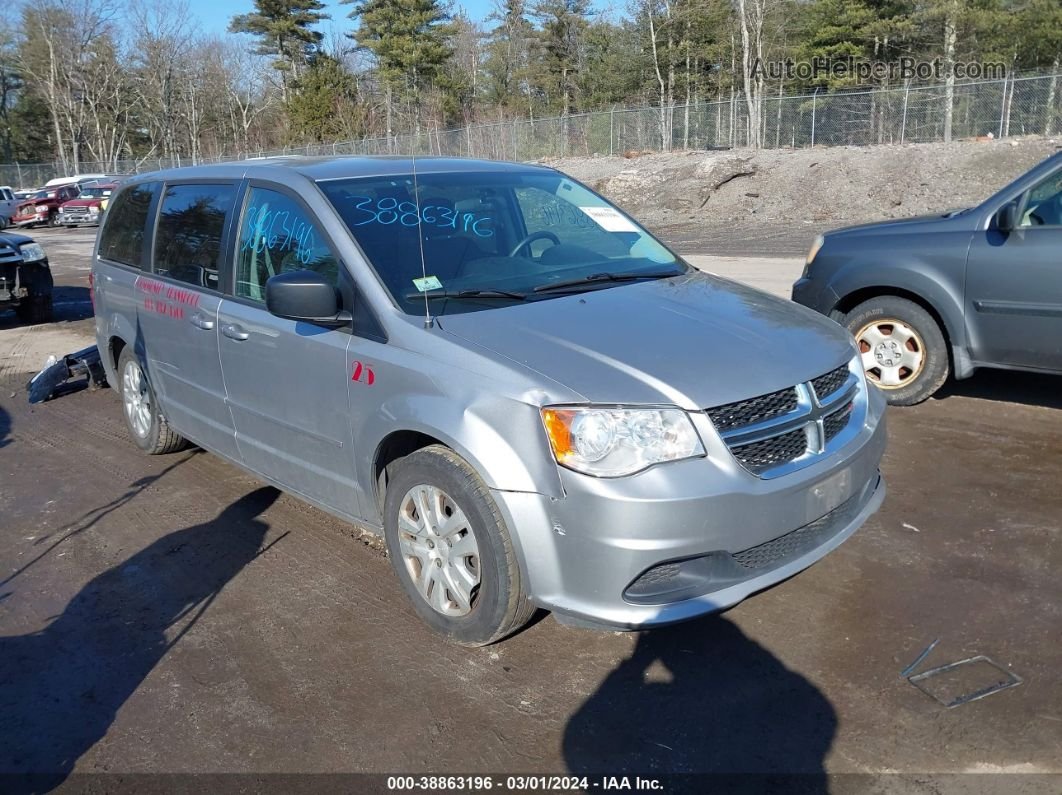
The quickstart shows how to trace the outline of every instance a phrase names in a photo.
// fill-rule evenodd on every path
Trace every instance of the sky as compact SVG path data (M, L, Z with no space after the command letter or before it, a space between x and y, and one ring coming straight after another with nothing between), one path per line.
M251 12L255 0L189 0L190 9L202 25L202 32L210 34L225 34L231 17L238 14ZM335 0L324 0L326 4L325 12L331 16L331 20L325 22L318 28L329 38L329 30L332 26L343 32L353 29L353 21L346 18L351 9L351 5L341 5ZM463 9L473 20L481 21L489 14L493 4L491 0L462 0L454 3L454 7Z

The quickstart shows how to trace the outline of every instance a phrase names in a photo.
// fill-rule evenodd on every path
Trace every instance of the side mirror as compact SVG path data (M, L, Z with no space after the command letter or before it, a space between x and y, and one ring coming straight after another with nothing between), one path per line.
M340 297L336 288L315 271L300 270L277 274L266 281L266 306L269 312L279 317L323 325L338 326L350 321L350 315L342 311Z
M1001 232L1009 232L1016 228L1018 224L1018 201L1011 201L1002 206L997 212L995 219L997 227Z

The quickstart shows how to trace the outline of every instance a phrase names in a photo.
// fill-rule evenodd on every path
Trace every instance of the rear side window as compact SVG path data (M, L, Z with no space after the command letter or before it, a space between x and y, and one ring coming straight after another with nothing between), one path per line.
M132 186L123 191L112 201L100 239L98 252L100 257L144 270L145 264L143 256L146 224L151 201L159 189L159 183L146 183Z
M227 220L232 211L236 194L236 186L232 184L180 184L168 186L163 195L155 240L154 269L156 274L179 280L194 286L214 290L219 290L219 266L222 256L222 239Z

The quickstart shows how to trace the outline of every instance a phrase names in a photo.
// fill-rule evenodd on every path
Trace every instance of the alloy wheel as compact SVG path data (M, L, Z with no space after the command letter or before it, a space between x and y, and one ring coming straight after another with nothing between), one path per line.
M480 557L476 539L465 513L452 498L439 488L425 484L412 487L401 500L398 519L398 533L403 562L420 596L438 613L448 616L463 616L469 614L474 606L480 582Z
M134 361L128 361L122 375L122 394L124 410L130 426L138 437L145 438L150 431L152 418L151 394L142 370L138 363Z

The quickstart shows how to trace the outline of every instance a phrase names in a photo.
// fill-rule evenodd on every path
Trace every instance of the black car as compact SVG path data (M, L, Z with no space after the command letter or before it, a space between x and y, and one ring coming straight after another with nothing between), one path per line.
M891 405L911 405L929 398L953 372L956 379L968 378L979 366L1062 374L1062 151L1050 157L975 208L922 217L850 227L826 233L813 243L803 274L793 287L792 300L828 315L847 327L857 339L868 378L883 389Z
M36 324L50 321L52 317L52 304L53 282L48 260L43 247L28 236L7 232L0 232L0 310L13 308L22 322Z

